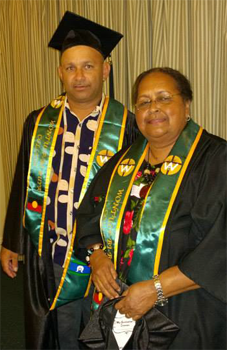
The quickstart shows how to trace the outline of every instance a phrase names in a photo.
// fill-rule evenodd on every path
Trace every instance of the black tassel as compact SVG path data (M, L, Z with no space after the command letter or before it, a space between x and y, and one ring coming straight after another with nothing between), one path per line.
M113 65L111 65L109 80L109 94L111 98L114 98L114 85L113 70Z

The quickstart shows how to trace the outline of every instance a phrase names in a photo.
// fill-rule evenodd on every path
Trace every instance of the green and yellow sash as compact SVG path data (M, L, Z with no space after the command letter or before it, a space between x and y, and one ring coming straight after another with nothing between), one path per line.
M146 196L140 219L139 231L138 231L135 249L130 267L128 278L128 283L132 284L139 281L151 279L153 275L158 273L163 241L167 222L186 170L201 136L203 130L195 123L191 120L182 132L180 136L165 161L162 165L161 169ZM113 260L116 269L117 268L118 250L118 245L123 216L129 195L136 175L144 159L148 149L147 141L141 136L123 155L118 162L113 172L110 182L102 214L101 221L102 236L108 256Z
M32 241L40 256L42 256L43 239L46 208L46 202L48 194L50 179L53 154L64 109L65 103L65 94L52 101L47 107L42 110L37 119L32 138L30 159L27 183L27 189L24 216L24 226L30 235ZM102 114L99 121L98 129L95 136L95 140L88 166L81 193L79 202L81 202L86 190L96 173L104 163L122 147L123 140L127 115L127 109L120 103L112 99L106 97L104 102ZM51 308L57 307L76 299L83 297L86 291L90 275L90 269L86 265L76 258L73 251L73 247L76 233L76 225L75 223L69 251L59 287Z

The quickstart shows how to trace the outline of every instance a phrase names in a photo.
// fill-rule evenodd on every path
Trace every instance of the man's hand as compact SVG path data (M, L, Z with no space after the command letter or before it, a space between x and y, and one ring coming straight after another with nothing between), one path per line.
M92 279L97 289L97 291L101 292L110 299L111 299L115 298L119 296L118 292L120 291L120 288L116 281L117 275L112 262L100 248L99 250L97 250L92 254L90 259L92 271Z
M132 285L123 293L124 298L115 305L115 307L121 314L125 314L127 318L132 318L136 321L149 311L154 305L157 299L157 294L152 279L147 281L139 282Z
M12 278L16 277L16 276L18 269L18 254L3 247L2 246L1 253L1 257L0 257L3 270L8 276Z

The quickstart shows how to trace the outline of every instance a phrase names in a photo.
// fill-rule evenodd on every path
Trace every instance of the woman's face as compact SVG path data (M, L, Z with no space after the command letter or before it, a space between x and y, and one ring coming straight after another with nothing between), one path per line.
M136 108L136 120L141 133L151 142L157 142L164 145L174 144L184 128L186 124L186 118L189 113L189 107L190 103L189 101L185 102L179 93L175 80L169 75L159 72L154 72L144 77L142 81L139 83L138 94L136 105L139 109ZM157 100L157 102L148 103L152 100L153 101Z

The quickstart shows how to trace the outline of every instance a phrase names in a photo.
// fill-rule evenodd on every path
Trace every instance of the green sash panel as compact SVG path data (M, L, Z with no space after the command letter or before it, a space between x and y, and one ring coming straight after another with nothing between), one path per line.
M162 166L149 192L146 196L139 228L137 236L136 245L128 277L128 283L132 284L139 281L151 279L154 273L158 272L160 258L162 245L166 224L172 207L185 172L202 133L202 129L194 122L190 121L182 132L180 136ZM126 152L119 161L115 168L113 175L111 179L101 219L102 235L109 257L113 259L116 268L117 265L118 243L120 234L120 230L125 207L136 175L145 157L148 145L145 147L145 143L139 138ZM126 172L122 172L121 169L126 163L131 165L133 170Z

